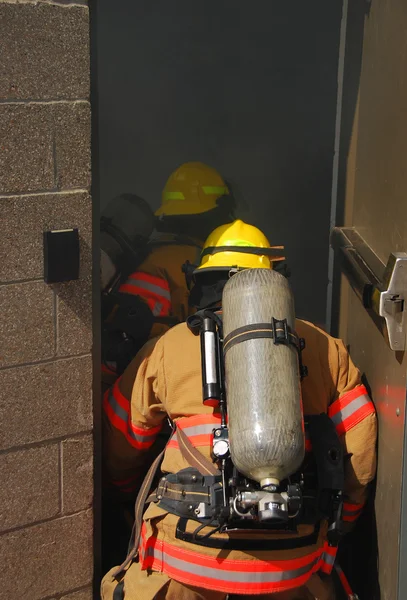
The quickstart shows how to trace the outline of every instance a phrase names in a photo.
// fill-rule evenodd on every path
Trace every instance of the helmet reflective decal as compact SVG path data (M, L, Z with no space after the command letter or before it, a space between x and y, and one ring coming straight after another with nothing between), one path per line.
M229 193L228 188L225 186L203 186L202 188L205 194L208 195L215 195L219 196L226 195Z

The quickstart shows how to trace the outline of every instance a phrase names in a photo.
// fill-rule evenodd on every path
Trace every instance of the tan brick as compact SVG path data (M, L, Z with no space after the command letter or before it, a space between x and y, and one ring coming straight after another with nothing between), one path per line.
M54 312L54 290L42 282L31 282L0 286L0 366L4 366L50 358L55 355Z
M67 514L79 511L91 507L93 496L93 440L91 434L85 437L75 438L71 438L62 442L62 486L63 494L62 503L63 513Z
M2 568L0 572L0 589L2 598L36 600L46 597L63 594L64 592L90 584L92 579L92 515L89 511L81 514L62 518L6 534L0 537L0 555L2 559Z
M59 452L58 443L49 446L27 449L0 455L0 504L1 508L0 515L0 531L56 516L60 509L59 486Z
M93 591L91 587L89 587L89 588L68 594L61 597L60 600L93 600Z
M27 367L20 367L4 370L1 374L0 399L0 448L10 448L21 445L85 431L92 429L92 368L91 357L78 357Z
M39 104L32 103L24 104L0 104L0 194L15 194L57 189L88 188L90 184L90 109L88 101Z
M43 278L43 232L52 229L78 228L83 247L81 259L81 274L86 274L92 269L88 257L91 240L91 199L87 193L70 192L66 193L26 196L0 197L0 222L4 224L0 238L0 282L6 282L11 280Z
M58 6L39 3L19 5L0 4L0 38L2 42L2 51L0 55L0 99L41 99L87 98L89 93L89 33L88 12L86 8L72 7L68 10Z
M58 189L69 189L77 187L89 188L90 184L90 105L85 101L55 105L55 152L57 185Z
M30 105L0 105L0 194L27 191L50 189L54 188L53 141L52 106L44 105L28 104Z

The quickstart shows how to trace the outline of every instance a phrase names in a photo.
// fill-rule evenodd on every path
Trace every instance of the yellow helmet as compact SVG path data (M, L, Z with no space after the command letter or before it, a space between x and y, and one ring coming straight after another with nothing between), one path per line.
M200 162L189 162L183 164L171 174L166 184L162 193L162 202L161 206L155 213L156 216L192 215L205 213L217 207L217 200L221 197L230 194L229 190L225 182L216 170Z
M201 261L195 273L202 272L203 270L228 269L264 268L273 269L273 262L284 260L281 251L285 246L271 246L265 235L257 228L238 219L232 223L220 226L211 233L205 243L201 255Z

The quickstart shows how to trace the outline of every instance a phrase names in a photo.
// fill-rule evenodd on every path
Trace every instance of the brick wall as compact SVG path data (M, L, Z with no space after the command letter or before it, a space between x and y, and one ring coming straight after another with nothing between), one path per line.
M0 401L0 598L24 600L62 599L67 600L90 600L93 564L92 539L93 456L92 425L92 360L91 234L92 228L90 184L89 28L89 15L86 1L0 1ZM44 230L79 227L81 251L80 281L48 286L43 281L42 235Z

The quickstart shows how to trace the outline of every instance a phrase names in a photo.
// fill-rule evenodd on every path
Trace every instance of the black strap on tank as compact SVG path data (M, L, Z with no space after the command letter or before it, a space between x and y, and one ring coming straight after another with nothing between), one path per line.
M305 347L305 340L298 337L297 333L289 326L286 319L278 320L273 317L269 323L260 323L252 324L238 328L228 334L223 341L223 348L224 354L235 345L253 339L269 338L274 340L274 344L292 345L298 353L301 379L307 376L308 372L307 367L302 364L301 352Z
M287 324L287 319L279 320L272 318L271 323L260 323L252 324L238 328L228 334L224 339L224 344L223 346L225 354L232 346L252 339L269 338L273 339L275 344L293 345L297 350L301 349L301 341L295 331Z
M259 532L259 539L234 539L229 536L223 539L211 537L206 534L201 536L193 532L189 533L186 530L188 519L183 517L178 520L176 531L176 538L191 543L202 546L224 550L259 551L288 550L306 547L317 543L320 527L319 521L315 524L313 533L306 536L285 538L275 538L272 531L266 531ZM244 530L239 533L244 534ZM268 532L269 536L265 537Z
M277 246L269 248L246 246L212 246L204 249L201 254L201 259L208 254L213 255L217 253L226 252L233 252L249 254L257 255L262 256L268 256L277 258L282 259L281 250L283 250L285 246Z

